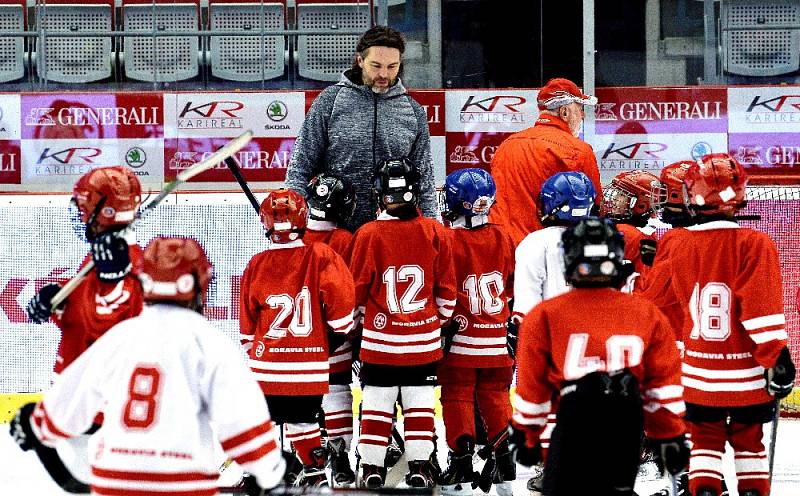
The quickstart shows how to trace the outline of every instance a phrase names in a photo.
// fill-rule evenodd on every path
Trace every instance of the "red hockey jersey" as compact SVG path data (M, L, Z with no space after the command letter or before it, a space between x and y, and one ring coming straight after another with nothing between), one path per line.
M129 244L129 254L134 270L121 280L113 283L100 281L92 271L69 296L62 311L55 311L52 317L62 334L53 371L58 374L72 362L111 327L118 323L141 313L143 306L143 300L141 286L136 273L143 256L141 248L135 244ZM91 259L91 255L87 255L79 267L83 268ZM65 284L68 280L62 280L61 285Z
M242 277L240 308L240 330L243 341L253 341L249 351L249 363L264 393L268 395L320 395L328 392L329 355L328 330L347 335L353 327L354 291L352 276L342 258L326 245L321 243L306 245L299 240L284 244L272 244L269 249L254 256L248 264Z
M617 224L616 227L623 235L625 244L624 253L625 259L633 263L635 271L641 274L646 273L650 268L641 261L640 245L641 240L646 239L655 241L655 236L642 231L640 228L627 224Z
M147 306L140 315L118 324L104 335L61 374L33 412L32 427L37 438L50 447L61 440L80 435L90 428L97 411L105 412L104 426L90 440L91 488L94 495L114 495L213 496L218 493L218 465L214 460L212 421L226 454L254 476L263 487L271 487L280 482L283 471L278 436L261 393L234 344L198 313L172 305Z
M654 439L672 438L686 431L681 417L685 410L680 382L680 361L673 337L664 317L652 303L635 295L625 294L610 288L576 288L571 291L540 303L526 316L520 328L514 421L517 426L531 430L532 436L528 439L537 439L546 425L554 393L559 392L564 382L576 380L596 370L609 372L628 368L637 378L644 403L645 429L648 436Z
M350 258L350 248L353 235L345 229L337 228L333 222L314 220L316 219L309 219L307 228L303 239L306 244L311 244L315 242L320 242L328 245L348 263ZM349 371L352 368L353 352L351 341L347 341L334 350L329 357L330 374L335 374Z
M510 315L507 300L513 296L514 246L510 237L498 225L488 224L476 229L455 228L449 230L453 254L453 265L456 277L457 299L452 319L459 324L459 329L444 360L449 365L474 368L505 367L514 365L506 349L506 323Z
M441 324L452 316L456 298L455 277L452 267L452 252L447 228L434 220L422 217L402 221L383 212L376 220L362 226L354 236L350 267L355 279L357 312L364 317L361 346L361 359L366 363L405 366L427 364L437 361L442 357L441 340Z
M678 303L682 309L682 338L685 348L682 370L686 401L707 406L743 406L768 402L774 400L765 390L764 369L773 366L787 339L783 306L781 274L777 249L773 241L764 233L741 227L731 221L714 221L670 232L668 258L658 256L652 272L647 278L643 294L661 307Z

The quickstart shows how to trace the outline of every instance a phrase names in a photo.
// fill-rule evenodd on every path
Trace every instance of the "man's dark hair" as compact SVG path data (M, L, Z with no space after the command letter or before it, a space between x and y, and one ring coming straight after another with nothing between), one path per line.
M356 47L356 51L363 56L365 51L369 48L375 46L383 46L398 49L402 55L405 49L405 41L402 34L398 31L387 26L376 25L364 33L359 40Z

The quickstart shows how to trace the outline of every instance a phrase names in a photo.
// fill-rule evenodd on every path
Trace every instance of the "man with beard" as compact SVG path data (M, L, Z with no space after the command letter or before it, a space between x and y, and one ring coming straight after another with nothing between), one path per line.
M286 186L304 195L310 178L323 172L346 178L355 186L357 210L344 227L351 231L376 218L378 206L372 194L372 181L380 165L389 160L409 160L420 174L420 197L419 206L425 216L436 218L437 210L430 147L430 138L426 113L419 103L409 96L399 77L405 44L400 32L385 26L375 26L363 34L357 45L353 67L343 73L339 82L323 90L311 106L295 144L287 172Z

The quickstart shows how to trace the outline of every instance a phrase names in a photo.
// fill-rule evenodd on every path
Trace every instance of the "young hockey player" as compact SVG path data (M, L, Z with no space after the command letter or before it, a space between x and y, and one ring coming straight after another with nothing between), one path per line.
M12 435L23 450L52 446L58 441L78 435L89 429L97 412L105 413L103 428L94 435L89 457L92 468L91 493L95 495L147 494L216 496L219 474L213 458L211 421L227 455L250 473L248 493L256 496L280 483L285 466L277 444L278 436L258 387L233 344L201 315L203 302L211 276L211 266L200 244L189 238L155 238L146 248L140 274L147 306L140 315L121 322L110 329L62 373L40 403L24 405L11 424Z
M684 202L695 223L685 228L671 231L668 253L658 255L643 294L660 306L669 306L677 302L683 310L682 338L685 348L682 369L688 420L693 444L689 475L689 490L694 496L719 496L722 491L722 457L727 441L733 448L740 496L767 496L769 492L769 475L761 425L772 420L776 405L775 400L791 393L796 372L787 347L780 267L776 246L767 234L738 226L733 217L745 204L746 173L739 162L727 154L711 154L703 157L687 169L684 181Z
M634 271L640 274L644 274L647 268L652 265L656 250L655 228L649 225L649 221L655 217L658 207L659 193L661 186L659 178L649 172L638 170L622 172L612 179L611 185L603 191L604 199L600 209L600 215L613 220L625 239L625 258L633 264Z
M506 323L510 315L507 302L513 289L514 247L510 237L498 226L488 223L488 214L494 202L496 189L491 175L482 169L470 168L452 172L445 181L445 210L442 215L449 222L457 292L456 306L446 339L449 343L449 350L439 366L438 374L449 455L449 466L441 480L443 494L472 495L473 469L472 462L476 440L475 417L475 402L477 398L480 421L485 425L488 438L492 439L504 430L511 415L509 392L513 374L513 363L506 346ZM498 472L497 489L499 494L512 495L511 483L516 477L516 466L506 442L497 451Z
M351 389L352 377L352 344L347 341L332 352L330 359L329 392L324 395L322 405L324 413L332 481L336 486L346 486L355 483L355 475L350 465L349 456L353 434L353 398ZM355 190L348 180L326 173L322 173L312 179L308 186L306 196L309 213L307 228L303 239L306 244L321 242L328 245L348 263L349 251L352 234L343 227L347 224L355 208Z
M516 323L520 322L529 311L541 301L562 294L570 289L563 273L559 246L562 234L567 227L589 216L593 207L596 194L591 180L582 172L561 172L553 175L544 182L538 199L540 212L545 212L541 220L545 228L531 233L522 240L515 250L516 264L514 283L514 301L513 316Z
M430 457L434 450L434 390L437 366L442 354L440 326L452 316L456 295L450 241L446 228L434 220L419 216L417 208L419 197L419 174L407 160L395 160L383 163L373 183L382 210L377 220L363 225L354 235L350 266L356 285L356 304L363 321L360 357L363 363L360 374L363 387L361 431L358 449L361 460L361 485L371 489L381 488L386 478L385 456L391 431L395 402L400 394L404 417L405 448L409 466L406 482L412 487L433 487L437 474Z
M286 426L287 436L305 467L296 484L314 486L327 485L325 470L327 456L321 446L318 419L323 397L329 390L329 351L343 342L353 327L354 292L352 277L343 259L324 243L305 244L302 240L307 222L307 210L305 199L294 191L282 189L270 192L261 204L261 219L271 243L268 249L254 256L248 264L242 277L240 324L243 343L249 341L249 364L265 396L275 422Z
M525 318L520 329L515 407L510 440L521 464L530 465L541 457L540 438L553 404L557 400L557 423L552 435L544 470L544 493L550 496L599 495L631 495L639 463L642 434L646 431L653 444L656 462L674 475L683 470L688 460L688 448L684 435L685 428L680 416L684 411L680 382L680 363L672 332L664 318L653 304L639 297L618 291L624 254L623 237L609 220L588 218L567 229L562 236L564 274L574 290L539 303ZM580 477L575 474L575 467L580 467Z
M90 245L90 251L81 264L81 268L90 261L94 262L94 269L53 313L51 300L68 280L44 285L27 305L26 312L31 322L42 323L52 320L60 328L61 336L54 366L54 375L60 373L112 326L141 312L143 305L141 289L134 270L141 257L141 248L134 243L133 236L126 229L135 218L141 202L141 187L139 181L127 167L118 166L93 169L82 176L74 185L71 205L84 227L85 236ZM82 452L86 449L87 437L75 437L59 446L77 452L75 457L83 460ZM82 464L62 468L60 472L67 473L71 470L78 479L88 479L88 467ZM54 450L44 447L38 452L55 460L60 460ZM70 475L58 484L81 484ZM103 421L100 414L96 422Z

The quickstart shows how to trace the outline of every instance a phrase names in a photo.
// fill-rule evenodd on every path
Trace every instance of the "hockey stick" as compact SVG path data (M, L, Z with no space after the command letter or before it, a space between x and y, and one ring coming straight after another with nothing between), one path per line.
M239 166L236 160L233 156L230 156L225 159L224 163L228 168L247 197L256 212L260 214L260 207L259 203L250 189L242 174Z
M166 184L155 198L143 208L137 217L131 224L132 225L144 215L156 207L171 193L181 185L201 173L215 166L240 150L252 139L252 131L246 131L206 158L178 174L176 179ZM51 301L52 312L73 292L94 267L94 260L89 260L83 268L54 295Z
M769 450L769 482L771 486L773 476L777 434L779 418L780 418L780 399L776 399L775 410L771 425L771 434Z
M473 482L473 488L479 488L485 493L489 492L497 472L497 466L496 451L502 443L508 440L509 434L508 430L505 429L498 433L492 441L477 452L478 456L486 461L482 470L478 476L477 480Z

